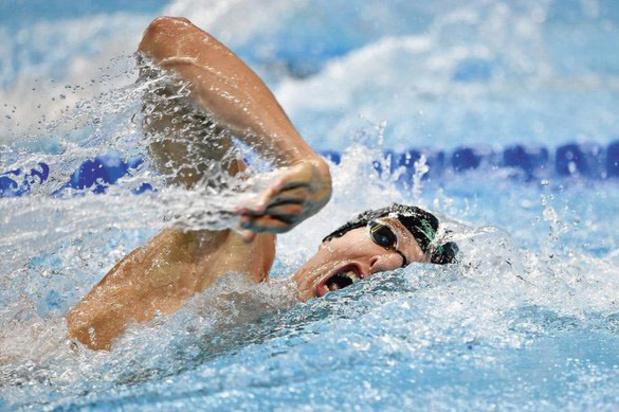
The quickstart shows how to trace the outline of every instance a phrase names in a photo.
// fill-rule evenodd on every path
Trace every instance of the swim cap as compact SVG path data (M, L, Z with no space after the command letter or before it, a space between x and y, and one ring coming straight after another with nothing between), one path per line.
M368 210L360 214L352 220L346 223L325 237L323 242L342 236L349 231L357 228L366 226L371 220L387 216L394 216L402 223L413 236L424 253L429 254L432 263L441 264L454 263L458 247L454 242L448 242L438 246L434 244L434 242L439 225L438 219L432 214L418 207L395 203L390 206L378 209Z

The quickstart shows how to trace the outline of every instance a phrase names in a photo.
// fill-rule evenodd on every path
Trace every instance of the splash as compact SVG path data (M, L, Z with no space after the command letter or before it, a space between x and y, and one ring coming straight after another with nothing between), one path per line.
M466 142L561 144L565 138L606 140L616 133L616 53L594 39L616 34L616 25L604 2L585 2L586 16L555 1L522 4L441 2L429 4L369 2L351 11L348 2L265 2L258 7L247 1L173 2L168 10L180 10L231 44L263 74L312 145L343 152L341 163L332 165L334 197L322 212L281 237L271 283L257 286L232 273L174 315L131 327L109 353L94 353L67 341L63 315L120 259L171 223L189 228L224 228L236 225L228 211L260 189L269 176L256 173L241 181L231 180L213 163L213 180L198 183L190 191L170 184L179 168L158 168L148 151L159 135L145 131L144 106L175 102L144 100L144 94L159 90L170 80L155 76L152 82L137 82L138 70L124 45L135 44L148 18L119 17L109 32L128 27L124 34L91 34L103 50L93 61L84 78L33 87L25 73L3 95L0 170L33 169L42 161L50 166L50 179L23 198L0 199L0 408L161 408L188 407L220 409L354 408L361 402L369 408L447 409L605 409L617 394L619 257L615 206L619 201L616 182L569 179L521 183L490 167L433 178L432 165L419 161L411 175L397 169L385 153L418 139L444 149ZM297 304L287 277L312 254L324 235L359 211L395 202L426 206L439 214L446 237L460 245L459 264L448 267L418 265L379 275L321 299ZM63 187L81 162L112 151L125 160L138 155L146 161L101 194ZM89 64L78 41L51 61L71 61L64 76L72 79ZM330 10L301 25L318 3ZM157 190L135 196L131 190L147 182ZM119 16L92 18L93 27L102 27ZM49 24L36 36L52 38L56 24ZM582 17L591 29L566 23ZM92 21L74 22L78 32ZM126 56L107 63L111 54ZM14 75L2 70L3 82ZM55 63L38 72L47 75Z
M261 184L230 180L224 173L213 177L223 190L215 191L213 181L202 181L190 190L165 183L178 177L176 168L154 174L145 146L161 137L143 130L142 111L152 103L142 93L172 80L162 78L146 87L143 82L108 93L115 103L108 105L105 97L76 106L76 112L67 116L72 131L75 123L94 131L94 142L83 136L72 140L59 132L59 154L44 157L58 172L57 185L20 198L4 199L1 206L8 217L2 242L10 259L2 259L3 308L0 313L2 397L8 405L25 406L34 398L49 406L67 404L53 399L61 395L75 405L101 404L106 399L132 399L145 391L198 374L212 377L229 372L217 365L245 356L257 363L263 350L281 351L283 365L301 365L300 375L308 376L350 361L354 355L369 352L386 360L399 355L424 364L463 362L471 368L498 367L505 350L522 350L565 330L610 328L618 308L611 291L619 287L613 276L618 262L590 256L574 248L556 248L572 234L565 228L566 210L555 203L563 198L542 193L535 186L516 195L535 198L518 209L528 221L543 223L537 245L525 249L526 239L517 232L471 223L498 219L476 214L501 211L501 203L490 209L479 205L462 191L465 187L490 202L492 196L474 191L486 186L492 194L505 180L503 174L482 169L454 177L450 182L423 180L429 167L422 159L416 163L414 175L405 177L384 154L384 124L364 125L350 138L354 143L343 153L339 165L332 164L334 197L324 210L281 237L271 283L256 286L239 274L230 274L171 317L160 317L145 325L132 325L109 353L94 353L67 340L63 314L117 261L166 225L173 224L193 229L229 227L235 223L226 212L234 202L248 198ZM382 274L321 300L295 305L293 287L286 278L310 256L324 234L363 209L385 206L393 202L433 205L441 218L443 235L460 245L459 264L448 267L416 265L403 270ZM142 152L147 159L138 171L99 194L76 190L52 197L73 164L112 145L124 156ZM304 345L328 360L330 351L339 353L338 358L312 364L295 358ZM11 165L28 166L41 159L40 153L24 153ZM129 189L147 179L159 189L136 196ZM62 122L55 122L49 130L62 131ZM347 351L336 349L340 340L345 339ZM367 326L355 332L357 318ZM313 336L320 336L324 346L321 350Z

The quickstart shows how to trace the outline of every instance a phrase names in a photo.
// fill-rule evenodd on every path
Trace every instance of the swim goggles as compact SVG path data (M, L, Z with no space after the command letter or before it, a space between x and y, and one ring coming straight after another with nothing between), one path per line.
M401 267L406 267L409 263L407 259L403 253L397 249L398 243L398 239L393 229L387 225L377 220L370 220L367 225L370 238L375 244L382 247L387 250L395 252L402 257L403 263Z

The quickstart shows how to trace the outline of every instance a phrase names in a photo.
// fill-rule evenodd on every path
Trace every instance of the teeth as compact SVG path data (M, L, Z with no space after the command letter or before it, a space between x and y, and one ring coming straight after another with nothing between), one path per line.
M340 272L335 275L338 276L342 276L346 277L352 281L354 283L362 279L354 272L355 271L350 270L346 272Z
M343 275L347 277L353 281L353 283L359 280L361 280L360 279L354 271L349 271L342 274Z
M361 279L355 272L351 270L352 271L341 272L337 273L330 278L325 282L325 287L330 291L338 291L341 287L343 288L355 283ZM341 283L342 278L347 278L351 283ZM342 284L342 286L339 285Z

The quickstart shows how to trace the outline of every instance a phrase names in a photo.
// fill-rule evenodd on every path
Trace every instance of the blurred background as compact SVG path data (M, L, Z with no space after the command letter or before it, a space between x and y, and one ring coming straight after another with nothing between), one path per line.
M19 135L36 133L31 126L43 117L54 119L62 108L132 79L101 82L106 70L116 70L130 59L148 22L158 15L185 16L226 43L264 77L305 137L318 149L341 149L350 143L350 135L366 121L375 124L386 121L385 146L398 150L413 146L437 146L448 149L461 144L500 146L517 142L555 146L567 142L593 141L604 145L619 135L619 52L619 8L614 0L467 1L445 0L426 2L402 0L353 2L342 0L229 0L121 1L5 0L0 3L0 112L0 143L6 143Z
M619 222L617 218L619 162L619 3L615 0L419 0L136 0L130 1L0 0L0 408L123 410L355 410L359 408L381 410L614 410L619 402ZM334 196L324 210L278 240L278 255L271 276L282 281L312 255L323 236L360 211L396 201L417 204L436 212L461 248L457 266L416 265L373 277L323 299L291 305L293 289L244 283L239 277L227 277L172 316L132 328L107 353L94 353L67 343L64 315L117 262L168 224L170 216L186 217L193 229L234 227L229 212L213 223L206 212L228 211L236 198L168 186L149 164L140 118L146 87L138 83L134 52L148 23L158 15L185 16L226 43L266 81L305 138L318 150L331 153Z

